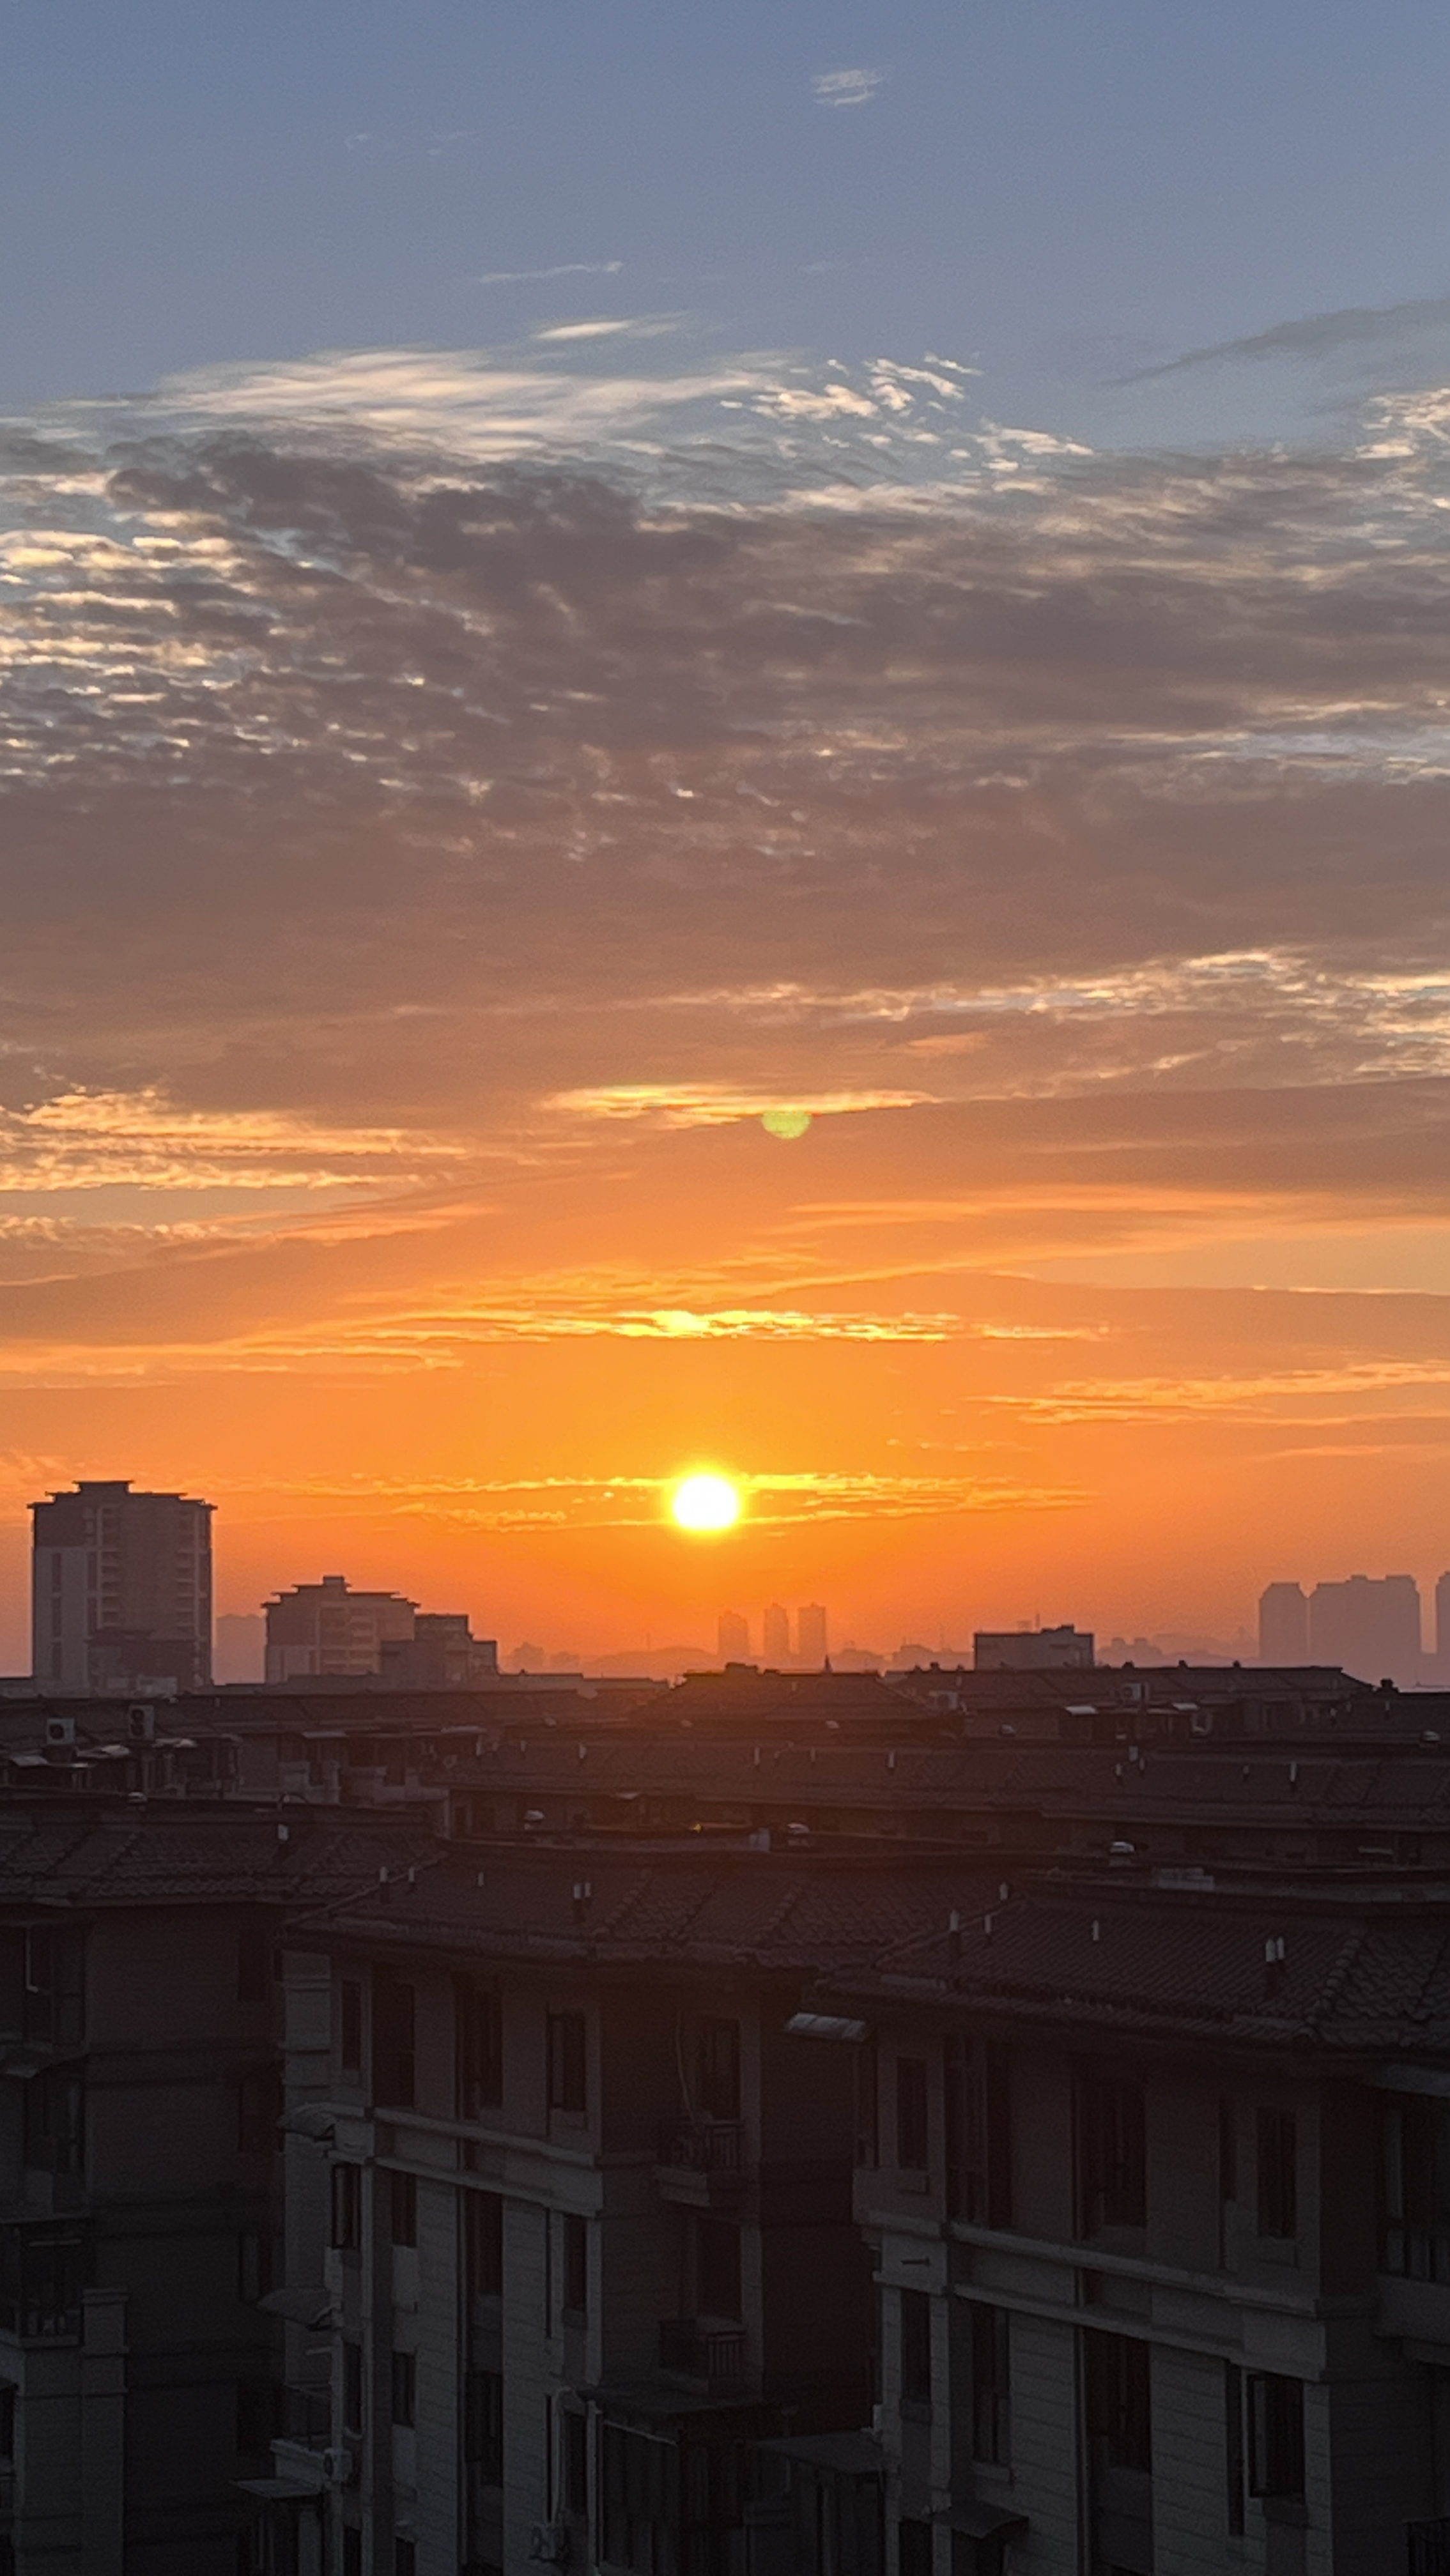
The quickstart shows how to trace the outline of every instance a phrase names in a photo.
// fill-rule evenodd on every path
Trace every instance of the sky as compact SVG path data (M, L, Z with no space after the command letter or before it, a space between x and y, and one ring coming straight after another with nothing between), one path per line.
M1442 161L1450 24L1430 8L1081 6L464 6L6 0L0 54L0 1666L24 1667L26 1502L83 1474L202 1492L216 1503L219 1607L336 1569L555 1647L712 1636L717 1609L824 1600L837 1640L951 1639L1023 1617L1233 1634L1270 1577L1440 1571L1450 1558L1450 955L1447 951L1450 277ZM702 1465L739 1478L747 1510L728 1539L684 1539L662 1509L674 1477Z

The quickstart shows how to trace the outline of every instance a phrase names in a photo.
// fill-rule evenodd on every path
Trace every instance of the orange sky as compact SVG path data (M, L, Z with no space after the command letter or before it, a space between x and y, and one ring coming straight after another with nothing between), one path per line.
M472 1612L481 1632L594 1651L669 1636L711 1642L718 1608L822 1599L837 1639L934 1641L1039 1613L1120 1631L1236 1629L1269 1576L1440 1570L1450 1558L1450 979L1445 960L1444 522L1438 445L1411 421L1363 454L1153 461L983 447L947 483L802 490L801 459L679 469L667 493L617 457L484 458L442 404L430 457L364 419L319 433L244 410L177 422L140 458L87 456L51 425L8 475L4 954L0 959L0 1663L23 1664L25 1502L79 1475L123 1475L214 1499L221 1609L330 1569ZM750 1504L739 1532L702 1545L663 1520L668 1480L701 1461L741 1476ZM793 1140L761 1124L779 1106L811 1115Z

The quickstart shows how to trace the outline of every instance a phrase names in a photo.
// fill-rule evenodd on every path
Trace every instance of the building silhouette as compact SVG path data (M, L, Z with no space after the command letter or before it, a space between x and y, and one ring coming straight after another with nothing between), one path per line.
M1317 1584L1309 1602L1309 1649L1314 1663L1340 1666L1360 1678L1373 1681L1386 1677L1405 1685L1422 1677L1421 1607L1418 1585L1406 1574L1375 1579L1359 1574L1340 1582Z
M722 1662L749 1660L750 1653L750 1632L748 1619L739 1613L727 1610L719 1612L717 1624L717 1642L719 1655Z
M762 1644L763 1661L769 1666L784 1667L791 1659L790 1620L788 1610L778 1603L770 1603L763 1613Z
M317 1676L358 1677L382 1672L385 1642L411 1642L415 1636L416 1604L395 1593L352 1590L343 1574L328 1574L317 1583L298 1585L266 1604L266 1681L276 1683Z
M1004 1632L977 1632L974 1637L974 1665L978 1671L996 1671L1093 1668L1095 1657L1095 1640L1091 1632L1081 1632L1066 1622L1056 1627Z
M1300 1583L1293 1581L1276 1581L1267 1586L1260 1598L1258 1626L1259 1660L1264 1665L1304 1665L1309 1661L1309 1603Z
M211 1679L212 1604L211 1503L171 1493L135 1492L127 1480L82 1481L76 1488L32 1505L32 1671L38 1683L75 1692L126 1691L149 1681L191 1690Z
M804 1604L797 1613L797 1656L802 1664L812 1667L823 1666L828 1656L827 1610L820 1604Z

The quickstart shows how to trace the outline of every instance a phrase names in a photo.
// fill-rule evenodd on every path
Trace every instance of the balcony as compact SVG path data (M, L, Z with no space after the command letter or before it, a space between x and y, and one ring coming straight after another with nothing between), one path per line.
M689 2381L692 2386L713 2396L743 2393L747 2385L746 2336L743 2325L730 2324L716 2325L693 2319L663 2320L659 2332L659 2367L670 2377Z
M656 2155L656 2180L663 2197L679 2205L707 2209L736 2201L744 2185L745 2144L743 2124L738 2120L705 2119L668 2122L659 2131Z
M79 2340L82 2323L81 2295L86 2265L86 2247L80 2230L21 2224L0 2226L0 2331L23 2341Z

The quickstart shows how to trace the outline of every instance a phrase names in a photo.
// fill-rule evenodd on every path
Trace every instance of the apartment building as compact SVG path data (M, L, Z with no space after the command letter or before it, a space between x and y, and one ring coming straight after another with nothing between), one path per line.
M82 1481L77 1488L32 1505L32 1672L39 1687L77 1693L124 1692L160 1683L182 1690L204 1687L211 1679L212 1607L211 1516L214 1506L179 1494L134 1492L127 1481Z
M1450 2002L1443 1904L1102 1887L1026 1893L883 1957L869 1977L826 1980L819 2001L855 2043L872 2104L855 2198L879 2287L881 2563L891 2576L1248 2576L1437 2576L1450 2562ZM830 2556L797 2556L801 2576L828 2576Z
M280 2325L267 2308L282 2227L276 1943L289 1907L346 1895L428 1845L426 1826L384 1817L305 1816L92 1798L74 1789L7 1803L0 1818L0 2566L18 2576L233 2576L257 2504L237 2481L270 2474Z
M684 2576L740 2576L778 2530L776 2442L852 2435L870 2413L870 2273L851 2209L856 2070L842 2052L802 2047L791 2027L820 1963L941 1911L942 1890L866 1864L802 1866L791 1854L628 1851L577 1864L565 1850L505 1851L475 1845L295 1929L293 1968L310 2030L325 1976L333 2044L325 2093L307 2050L288 2082L288 2125L315 2140L310 2177L316 2273L288 2279L292 2433L277 2443L271 2563L304 2576L515 2576L538 2563Z

